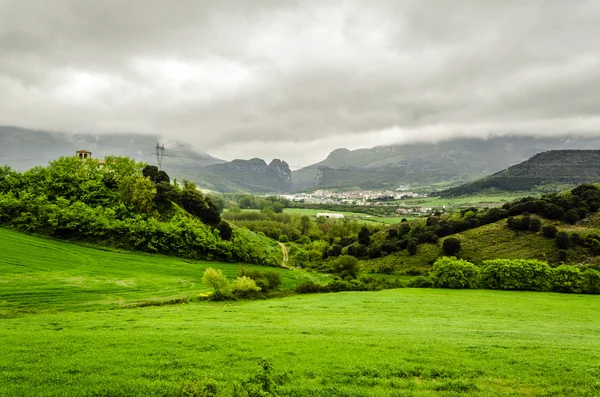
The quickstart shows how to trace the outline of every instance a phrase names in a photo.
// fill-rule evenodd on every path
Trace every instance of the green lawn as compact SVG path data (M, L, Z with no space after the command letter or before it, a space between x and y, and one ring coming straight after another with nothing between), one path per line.
M208 267L220 268L230 277L237 275L242 265L214 262L196 261L164 256L94 248L50 239L34 237L22 233L0 228L0 318L21 312L47 310L88 310L106 308L115 308L136 304L194 297L200 293L210 291L201 282L202 272ZM284 289L288 289L309 279L325 279L325 275L281 269L247 266L251 268L278 271L281 275Z
M134 307L137 302L174 299L207 291L199 282L202 270L208 266L223 268L231 277L238 272L238 265L185 261L175 258L109 251L38 238L0 228L0 313L0 396L105 396L233 396L233 386L258 373L257 360L265 357L272 365L271 379L279 396L441 396L544 396L590 397L600 395L600 328L599 296L504 291L412 289L294 296L269 300L216 303L200 302L152 307ZM287 288L309 277L325 277L300 271L281 271ZM221 394L199 393L203 382L215 382Z
M279 396L600 396L600 320L597 315L599 297L537 293L403 289L380 292L296 296L278 300L231 303L204 303L92 312L41 314L1 320L0 337L3 347L0 359L0 396L177 396L180 385L209 378L217 382L225 395L231 395L233 383L256 373L258 358L266 358L272 362L275 379L280 381Z
M532 194L527 192L521 193L514 193L502 192L504 193L492 194L475 195L456 197L430 197L414 199L398 200L394 203L405 206L422 206L439 208L444 206L449 207L467 207L471 206L478 207L497 207L503 204Z

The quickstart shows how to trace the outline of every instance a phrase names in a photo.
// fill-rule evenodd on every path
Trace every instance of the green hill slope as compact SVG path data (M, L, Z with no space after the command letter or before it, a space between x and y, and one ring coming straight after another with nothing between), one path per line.
M528 160L480 180L457 187L445 190L439 193L442 196L456 196L480 193L481 191L490 190L517 191L528 191L536 187L547 185L552 185L564 187L585 183L595 183L600 181L600 150L555 150L537 154Z
M108 250L37 237L6 229L0 228L0 301L0 318L30 312L46 311L111 309L139 305L156 304L193 297L209 290L201 281L203 271L208 267L221 268L227 276L233 277L237 275L242 265L214 262L186 260L167 256L143 254L126 251ZM303 282L314 279L325 280L330 276L274 268L269 270L281 274L283 289L290 289ZM249 268L264 269L259 267L245 266Z

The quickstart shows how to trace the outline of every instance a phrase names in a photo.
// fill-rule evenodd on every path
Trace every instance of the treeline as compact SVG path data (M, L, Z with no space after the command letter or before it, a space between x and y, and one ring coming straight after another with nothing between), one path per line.
M437 260L434 264L430 278L420 277L414 284L443 288L460 289L479 288L499 290L534 291L550 291L568 293L600 294L600 272L593 267L561 265L552 269L547 262L536 260L520 260L498 259L484 261L480 267L465 260L452 257L445 257Z
M227 222L221 220L218 207L190 182L173 183L165 172L124 157L107 157L105 167L93 159L81 160L75 157L64 157L50 163L47 167L36 167L22 173L17 172L8 167L0 167L0 224L28 232L43 234L64 239L87 241L128 249L202 259L244 262L275 266L279 264L279 248L267 239L241 229L234 230Z

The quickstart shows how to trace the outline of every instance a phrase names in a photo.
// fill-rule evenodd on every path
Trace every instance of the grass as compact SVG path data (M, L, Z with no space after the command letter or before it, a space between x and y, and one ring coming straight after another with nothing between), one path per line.
M448 207L498 207L505 203L527 196L536 195L528 192L514 193L503 192L496 194L490 194L474 195L455 197L433 197L399 200L395 201L396 204L410 207L411 206L422 206L438 208L445 206Z
M239 265L185 261L175 258L105 250L30 236L0 228L0 270L0 308L6 315L0 318L0 396L161 396L209 396L215 394L200 393L203 384L214 383L224 397L233 395L233 386L259 373L258 360L265 357L273 366L269 376L279 396L393 396L442 397L461 396L484 397L492 396L589 397L600 395L600 320L597 315L599 296L476 290L403 289L374 292L301 295L269 300L218 303L202 302L139 308L130 303L171 300L207 290L199 282L201 271L208 266L221 268L232 277L239 269ZM288 288L307 278L322 275L280 270Z
M188 260L164 256L103 249L32 236L6 229L0 229L0 270L0 317L22 312L52 310L83 310L110 309L137 304L146 304L181 300L210 290L201 283L202 272L208 267L220 268L229 278L237 275L242 265L227 263ZM283 288L288 289L309 279L325 279L327 275L255 266L247 267L280 272Z
M301 215L316 216L317 213L325 213L329 212L334 213L340 213L347 217L349 217L363 223L372 224L395 224L400 223L405 216L400 216L388 217L365 214L366 213L360 213L344 211L330 211L322 209L291 208L286 208L283 213L290 213L288 214ZM406 219L412 219L415 217L406 217Z
M41 314L2 320L0 338L3 342L3 352L0 358L0 396L176 396L181 385L208 379L214 380L225 395L231 395L233 384L256 373L258 358L267 358L273 365L273 379L281 396L595 396L600 394L598 353L600 349L600 321L597 316L598 297L541 293L404 289L378 292L297 296L276 300L219 304L205 303L84 313Z

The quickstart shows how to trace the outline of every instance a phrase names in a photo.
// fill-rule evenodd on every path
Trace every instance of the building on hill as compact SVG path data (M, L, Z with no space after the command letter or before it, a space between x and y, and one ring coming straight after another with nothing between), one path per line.
M317 213L316 217L318 218L320 217L334 219L339 219L344 218L344 215L339 213Z
M92 157L92 152L91 152L87 150L77 150L76 152L76 156L80 159L91 159Z
M92 152L91 152L87 150L83 149L81 150L77 150L76 153L76 157L83 160L84 159L92 159ZM105 160L102 159L98 159L97 161L99 165L103 166L107 165L106 164Z

